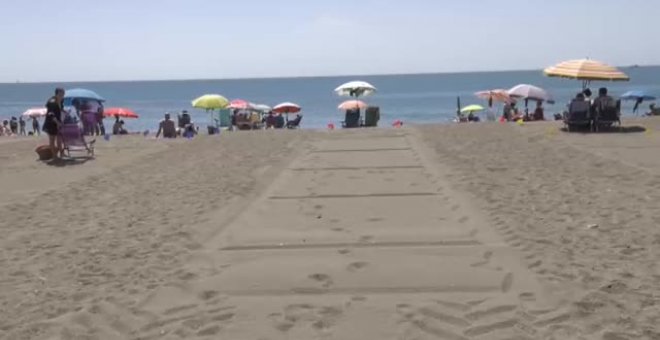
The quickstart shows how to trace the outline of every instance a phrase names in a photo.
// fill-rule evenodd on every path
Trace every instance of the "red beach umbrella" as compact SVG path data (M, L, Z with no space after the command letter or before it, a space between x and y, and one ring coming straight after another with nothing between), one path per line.
M104 116L107 117L114 117L118 116L122 118L135 118L135 119L139 118L139 116L131 110L126 108L106 108L108 109L104 109Z

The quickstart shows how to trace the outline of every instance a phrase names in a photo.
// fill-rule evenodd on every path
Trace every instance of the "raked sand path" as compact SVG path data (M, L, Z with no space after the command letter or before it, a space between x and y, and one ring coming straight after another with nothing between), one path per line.
M558 308L551 293L537 281L519 251L507 245L506 235L487 223L484 215L471 204L470 199L451 189L452 177L431 157L414 130L402 129L331 135L318 134L294 162L288 165L259 198L251 202L221 233L210 239L193 255L180 280L157 290L126 315L114 314L106 335L123 330L140 339L392 339L539 339L548 329L568 320L570 315ZM106 307L111 316L114 306L99 306L101 317Z

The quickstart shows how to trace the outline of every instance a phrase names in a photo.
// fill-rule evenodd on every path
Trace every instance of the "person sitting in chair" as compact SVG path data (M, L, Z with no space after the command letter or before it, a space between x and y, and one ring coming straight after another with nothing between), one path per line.
M592 107L593 112L597 112L609 107L615 107L616 103L612 97L608 95L608 90L604 87L599 89L599 95L594 101Z
M273 126L277 129L281 129L285 127L286 121L285 123L285 118L280 114L278 114L275 118L275 126Z
M287 128L292 129L298 128L302 119L302 117L300 114L296 114L296 118L293 120L287 122Z
M542 105L542 101L537 101L537 105L534 112L533 116L533 120L536 121L541 121L545 120L544 115L544 109Z
M276 122L276 117L272 111L269 111L265 119L266 128L268 129L275 128L277 121Z

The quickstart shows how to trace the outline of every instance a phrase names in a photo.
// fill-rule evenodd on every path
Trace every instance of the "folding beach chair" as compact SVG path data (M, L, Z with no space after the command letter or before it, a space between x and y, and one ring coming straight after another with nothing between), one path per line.
M590 114L590 106L589 102L585 101L575 101L570 104L568 113L564 118L564 123L569 131L573 131L577 128L591 128L591 124L592 122Z
M300 116L299 114L295 119L287 122L287 128L290 129L295 129L299 128L302 118L301 114Z
M95 140L88 143L86 142L82 131L78 124L74 123L67 124L62 124L59 132L62 139L63 146L66 157L71 157L71 152L86 152L88 157L93 158L94 156L94 148Z
M617 123L621 130L620 109L621 106L620 101L609 101L601 107L597 108L595 117L594 122L594 129L597 133L602 127L608 128Z

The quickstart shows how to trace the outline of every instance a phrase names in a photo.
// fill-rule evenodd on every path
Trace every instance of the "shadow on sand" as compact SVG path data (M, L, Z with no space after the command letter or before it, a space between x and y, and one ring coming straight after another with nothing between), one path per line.
M56 167L64 167L80 165L84 164L90 160L94 159L93 158L87 157L69 157L65 158L53 159L46 161L41 161L45 164L49 166Z
M613 134L622 133L620 134L635 133L643 133L647 131L646 127L635 125L633 126L621 126L601 127L598 132L594 132L588 127L580 129L575 129L570 131L565 127L560 130L568 133L589 134L600 134L604 133Z

